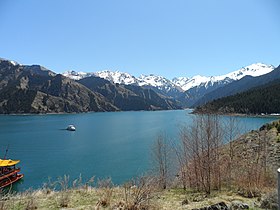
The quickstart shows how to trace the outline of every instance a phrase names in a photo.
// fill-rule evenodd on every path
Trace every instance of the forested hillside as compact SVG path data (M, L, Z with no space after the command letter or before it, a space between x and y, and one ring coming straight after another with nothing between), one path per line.
M196 108L195 112L202 113L220 113L222 114L227 113L255 114L259 114L266 113L264 114L280 113L280 79L277 79L268 84L264 85L260 87L251 89L248 91L234 95L215 100L204 105Z

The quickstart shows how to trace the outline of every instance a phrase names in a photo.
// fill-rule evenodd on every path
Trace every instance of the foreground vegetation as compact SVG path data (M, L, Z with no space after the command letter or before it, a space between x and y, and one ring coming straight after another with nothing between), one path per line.
M218 203L225 209L277 209L277 199L276 188L277 178L276 170L280 165L280 121L271 123L263 126L259 129L238 137L241 125L233 117L226 121L221 121L217 115L201 115L195 117L192 125L181 129L180 140L172 141L161 133L155 141L152 149L153 171L150 176L143 176L133 180L121 186L115 186L110 179L100 180L91 179L85 183L81 177L73 181L67 176L61 177L57 181L46 183L42 189L15 194L2 194L0 201L0 209L124 209L130 210L145 209L202 209Z
M235 192L226 190L216 191L209 195L200 192L188 191L177 188L173 188L162 190L156 187L156 183L151 182L152 178L143 177L137 180L139 186L135 186L132 182L121 186L113 186L110 180L105 180L99 181L99 186L95 187L88 186L87 184L68 188L68 187L57 191L53 189L44 188L40 190L23 192L15 195L10 195L2 196L0 203L0 209L25 209L29 210L34 209L125 209L129 210L146 209L197 209L223 202L230 208L235 209L244 209L240 207L255 209L276 209L277 205L273 199L275 200L277 196L275 192L267 192L258 197L249 198L239 195ZM67 176L65 176L63 182L67 181ZM65 183L61 183L63 188Z

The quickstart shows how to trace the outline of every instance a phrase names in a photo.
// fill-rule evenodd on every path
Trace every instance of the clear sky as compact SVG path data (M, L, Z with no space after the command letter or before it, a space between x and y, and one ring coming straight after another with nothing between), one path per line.
M123 71L137 76L151 73L164 76L170 79L176 76L193 76L198 74L207 76L224 74L256 62L261 62L278 66L280 62L280 0L274 0L120 0L0 0L0 57L14 60L23 64L40 64L58 73L70 70L92 72L106 69Z

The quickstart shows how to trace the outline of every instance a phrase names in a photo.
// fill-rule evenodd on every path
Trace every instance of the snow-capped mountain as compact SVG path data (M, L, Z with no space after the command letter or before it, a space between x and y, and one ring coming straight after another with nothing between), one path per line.
M172 82L177 85L179 86L185 91L192 88L193 87L198 86L203 83L205 83L209 81L209 77L207 77L198 75L191 78L185 77L179 77L172 79Z
M65 72L62 75L72 79L75 80L79 80L87 77L94 76L94 73L78 72L77 72L73 70L69 70Z
M141 76L137 78L138 80L138 85L141 86L148 86L155 87L161 90L166 91L170 91L173 89L175 89L181 92L182 92L182 89L178 86L168 79L161 76L156 76L158 75L149 74L151 75L139 75Z
M148 75L141 75L141 76L137 78L127 73L118 71L114 71L104 70L105 71L101 71L90 73L71 71L66 71L63 75L72 79L77 80L81 79L86 77L93 76L99 77L105 79L114 83L129 85L145 86L154 87L160 89L160 90L169 91L174 88L181 92L182 92L181 88L175 84L171 81L161 76L153 75L154 74Z
M104 71L100 71L92 74L95 74L93 75L110 81L111 81L115 83L128 85L133 84L138 85L138 80L133 76L127 73L118 71L112 72L114 71L105 70Z
M220 76L215 76L207 77L198 75L191 78L183 77L178 77L173 79L172 82L178 86L179 86L185 91L186 91L192 88L200 86L204 86L206 88L210 86L213 86L214 83L227 84L233 81L239 80L245 76L252 76L254 77L266 74L270 72L276 68L272 65L268 65L260 63L256 63L242 68L233 72Z
M136 77L127 73L122 72L118 71L112 71L106 70L97 72L87 73L83 72L67 71L63 75L71 78L77 80L81 79L86 77L93 76L99 77L110 81L114 83L129 85L134 85L141 86L147 88L151 88L158 93L165 96L170 97L177 99L182 99L182 104L184 101L188 101L188 105L192 105L195 101L202 97L206 94L218 88L228 84L234 81L239 80L245 76L249 75L254 77L266 74L274 70L275 66L259 63L255 63L224 75L218 76L213 76L207 77L198 75L191 78L185 77L178 77L171 80L164 77L151 74L149 75L143 75Z
M85 73L87 72L77 72L72 70L63 73L63 75L70 78L75 80L79 80L84 78L92 76L99 77L105 79L114 83L130 85L128 84L136 84L137 86L137 79L133 76L127 73L118 71L112 71L106 70L95 72Z
M170 90L171 88L175 88L182 91L186 91L194 87L200 86L202 85L206 87L212 86L215 83L227 84L233 81L241 79L245 76L249 75L254 77L269 73L275 68L273 65L268 65L260 63L253 64L227 74L219 76L213 76L207 77L198 75L191 78L185 77L175 77L174 79L170 80L161 76L153 75L142 75L137 78L127 73L118 71L111 71L107 70L89 73L72 71L66 71L63 75L72 79L77 80L87 77L92 76L96 76L116 83L128 85L132 84L142 86L149 86L156 87L160 89Z

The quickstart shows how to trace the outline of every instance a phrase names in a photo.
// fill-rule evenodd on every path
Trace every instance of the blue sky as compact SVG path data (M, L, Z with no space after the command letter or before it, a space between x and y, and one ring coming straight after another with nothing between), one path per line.
M151 73L164 76L170 79L176 76L213 75L219 75L224 74L256 62L261 62L278 66L280 62L280 0L157 0L67 0L0 0L0 57L11 59L23 64L40 64L58 73L68 70L84 71L89 72L107 69L127 72L137 76Z

